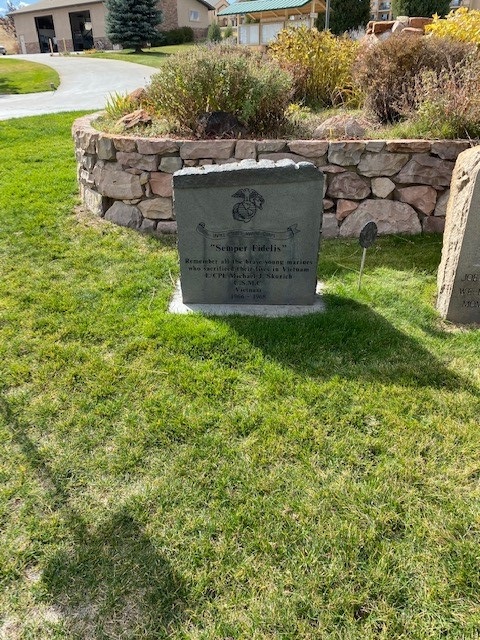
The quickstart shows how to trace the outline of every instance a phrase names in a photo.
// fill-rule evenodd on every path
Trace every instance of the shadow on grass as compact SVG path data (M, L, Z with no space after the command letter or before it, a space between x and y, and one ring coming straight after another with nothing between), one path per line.
M349 379L361 379L365 381L409 386L440 387L451 390L467 389L476 395L479 391L466 380L449 370L418 341L395 327L383 317L367 306L355 301L327 294L324 298L327 310L323 313L296 318L258 319L234 316L214 320L228 326L262 352L265 356L293 369L300 374L320 380L326 380L336 375Z
M59 615L70 637L78 640L129 637L168 638L174 627L181 622L187 594L183 581L172 569L169 562L163 558L140 525L125 507L105 514L105 520L95 528L91 527L71 505L69 494L65 487L51 471L39 450L15 419L6 399L0 396L0 410L10 427L14 439L37 476L39 482L47 491L51 505L67 526L71 543L68 549L62 548L52 555L43 570L42 583L46 599Z
M13 95L19 93L19 88L14 84L4 77L0 77L0 95Z

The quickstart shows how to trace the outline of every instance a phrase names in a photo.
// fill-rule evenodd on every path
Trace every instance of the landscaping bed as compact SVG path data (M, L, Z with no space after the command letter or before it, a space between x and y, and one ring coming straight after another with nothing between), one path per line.
M175 232L176 226L172 195L172 174L183 167L201 166L206 164L236 162L244 160L274 160L290 159L296 162L312 162L326 174L326 191L318 194L319 204L323 204L323 237L357 236L364 223L374 219L381 233L404 233L439 232L443 229L452 171L457 155L472 144L466 141L390 140L356 140L344 141L279 139L275 140L189 140L118 135L100 132L92 126L98 114L76 120L73 127L81 197L87 208L113 222L156 235Z

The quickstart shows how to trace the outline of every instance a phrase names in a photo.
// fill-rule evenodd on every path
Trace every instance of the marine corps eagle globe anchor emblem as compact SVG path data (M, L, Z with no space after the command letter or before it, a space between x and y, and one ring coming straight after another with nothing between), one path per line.
M233 198L241 198L242 202L235 204L232 211L233 217L236 220L244 222L249 222L256 214L258 209L262 209L265 200L256 190L248 188L242 188L232 195Z

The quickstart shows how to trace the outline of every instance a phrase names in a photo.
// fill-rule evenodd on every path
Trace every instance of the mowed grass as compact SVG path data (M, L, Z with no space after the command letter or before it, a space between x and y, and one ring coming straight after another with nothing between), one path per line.
M23 94L39 92L51 91L51 83L58 87L60 83L58 73L53 69L45 65L18 59L12 59L0 57L0 94Z
M134 49L126 49L119 51L99 51L88 54L92 57L97 58L114 59L127 62L132 62L158 68L162 66L170 55L187 51L195 45L191 43L179 45L170 45L143 50L141 53L136 53Z
M1 480L0 485L0 637L9 639L263 639L419 639L475 639L480 629L479 563L480 559L480 342L478 328L455 328L440 321L434 309L435 278L442 242L438 236L380 239L368 253L362 291L356 291L361 250L355 241L324 242L318 271L326 286L326 313L288 319L181 317L167 314L168 300L178 273L176 248L171 240L157 241L76 211L75 168L69 130L74 114L0 122L0 251L2 270L0 289Z

